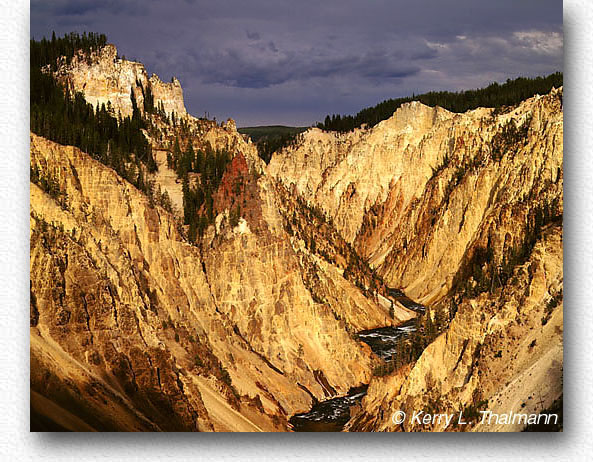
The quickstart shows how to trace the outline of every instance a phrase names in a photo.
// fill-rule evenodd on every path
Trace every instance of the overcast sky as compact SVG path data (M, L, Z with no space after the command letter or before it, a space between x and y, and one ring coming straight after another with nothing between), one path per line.
M321 120L329 113L352 113L386 99L434 90L455 90L473 88L519 76L537 76L563 69L562 0L199 0L31 0L31 35L36 38L74 31L104 32L122 55L141 61L150 73L156 73L166 82L173 75L181 79L187 110L198 117L207 111L218 119L234 118L239 126L273 124L308 125Z

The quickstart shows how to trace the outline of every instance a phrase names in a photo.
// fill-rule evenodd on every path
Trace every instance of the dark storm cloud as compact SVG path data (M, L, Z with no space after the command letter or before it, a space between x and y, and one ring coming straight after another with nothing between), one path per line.
M255 32L246 31L246 35L248 39L253 40L259 40L260 38L260 37L259 33Z
M272 41L252 48L251 53L235 48L214 52L205 52L197 55L188 50L188 55L192 57L197 71L201 77L202 82L244 88L265 88L291 81L302 81L314 78L324 78L346 76L351 78L390 79L407 77L418 73L420 68L407 62L395 59L387 52L370 51L363 55L352 54L324 56L314 50L299 52L280 52Z
M133 1L105 0L104 1L88 0L57 0L53 1L37 0L31 0L32 20L34 15L49 14L58 18L66 18L76 16L83 16L89 14L133 14L141 2Z
M240 125L267 123L307 124L323 118L326 113L353 112L387 98L432 90L473 88L519 75L533 76L561 70L563 49L562 30L562 2L557 0L457 0L453 1L433 0L329 0L323 1L219 0L215 2L203 0L43 1L31 0L31 30L34 37L78 30L105 32L122 54L139 60L165 80L174 74L182 81L188 110L197 115L207 112L220 118L235 117Z

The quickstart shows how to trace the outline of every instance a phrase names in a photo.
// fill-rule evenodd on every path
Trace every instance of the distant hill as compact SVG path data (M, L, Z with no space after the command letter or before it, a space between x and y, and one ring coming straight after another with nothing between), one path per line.
M254 143L256 143L262 138L272 138L287 135L297 134L307 130L308 127L294 127L279 125L271 125L269 126L259 126L238 128L238 133L249 135Z
M509 79L504 84L493 83L484 88L457 92L444 91L432 92L400 98L386 100L374 106L363 109L355 115L327 115L323 123L317 123L318 128L330 131L348 132L365 124L371 127L384 120L388 119L402 104L413 101L419 101L431 107L439 106L453 112L461 113L479 107L491 107L500 110L513 106L537 94L548 94L553 86L557 88L563 85L563 73L557 72L544 77L529 78L519 77L513 80Z
M267 164L273 153L295 140L297 135L308 129L310 127L294 127L279 125L272 125L270 126L260 126L239 128L238 132L249 136L253 142L257 145L259 155Z

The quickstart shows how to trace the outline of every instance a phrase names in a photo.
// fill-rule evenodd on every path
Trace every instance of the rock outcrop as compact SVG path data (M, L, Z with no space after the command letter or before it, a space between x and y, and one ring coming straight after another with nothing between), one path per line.
M56 73L56 77L72 91L83 93L87 101L95 107L103 104L110 105L116 117L120 112L122 117L131 116L133 111L131 92L134 94L139 110L143 112L144 102L147 91L151 90L155 107L161 106L168 115L175 113L177 117L183 117L187 115L180 82L174 77L170 83L163 83L155 73L149 77L144 64L120 58L114 45L109 44L90 54L79 53L75 55L70 63L61 63Z
M182 182L175 171L169 168L167 162L167 155L171 153L176 140L180 143L181 149L186 150L190 144L196 153L199 149L204 152L225 150L233 154L241 154L246 160L250 173L261 174L263 170L264 162L259 158L256 146L237 132L235 123L231 118L219 126L216 122L195 118L189 114L183 120L185 129L181 130L179 125L174 126L170 123L165 123L156 116L151 119L152 125L147 135L152 145L154 156L159 170L152 176L163 193L166 190L179 217L183 208ZM190 174L191 178L195 180L195 174Z

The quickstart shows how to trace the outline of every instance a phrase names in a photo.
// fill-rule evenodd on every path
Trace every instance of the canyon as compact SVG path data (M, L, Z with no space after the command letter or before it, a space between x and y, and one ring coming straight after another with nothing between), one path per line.
M116 114L131 115L135 104L141 107L149 89L162 115L142 113L151 122L145 131L159 170L147 174L159 193L167 191L172 207L165 207L80 149L59 144L31 133L30 163L38 178L30 184L31 299L30 314L32 424L38 428L89 431L292 431L291 417L309 411L313 405L368 385L366 395L351 410L345 431L444 431L438 424L422 428L407 423L396 425L391 418L395 411L428 408L442 412L487 407L493 411L542 412L562 398L563 273L562 268L563 113L561 87L500 112L485 107L459 114L413 102L402 105L388 120L343 134L311 128L263 163L254 144L229 120L221 124L192 116L186 111L180 81L164 83L141 64L120 58L113 44L87 55L80 54L58 67L54 77L95 106L105 104ZM175 139L185 148L228 151L232 157L212 198L215 219L194 243L188 237L181 180L167 162ZM383 375L374 372L387 362L357 335L362 332L439 316L447 320L418 358ZM521 431L514 425L484 426L476 422L462 431ZM190 173L190 182L200 183L200 174ZM424 315L410 300L427 306Z

